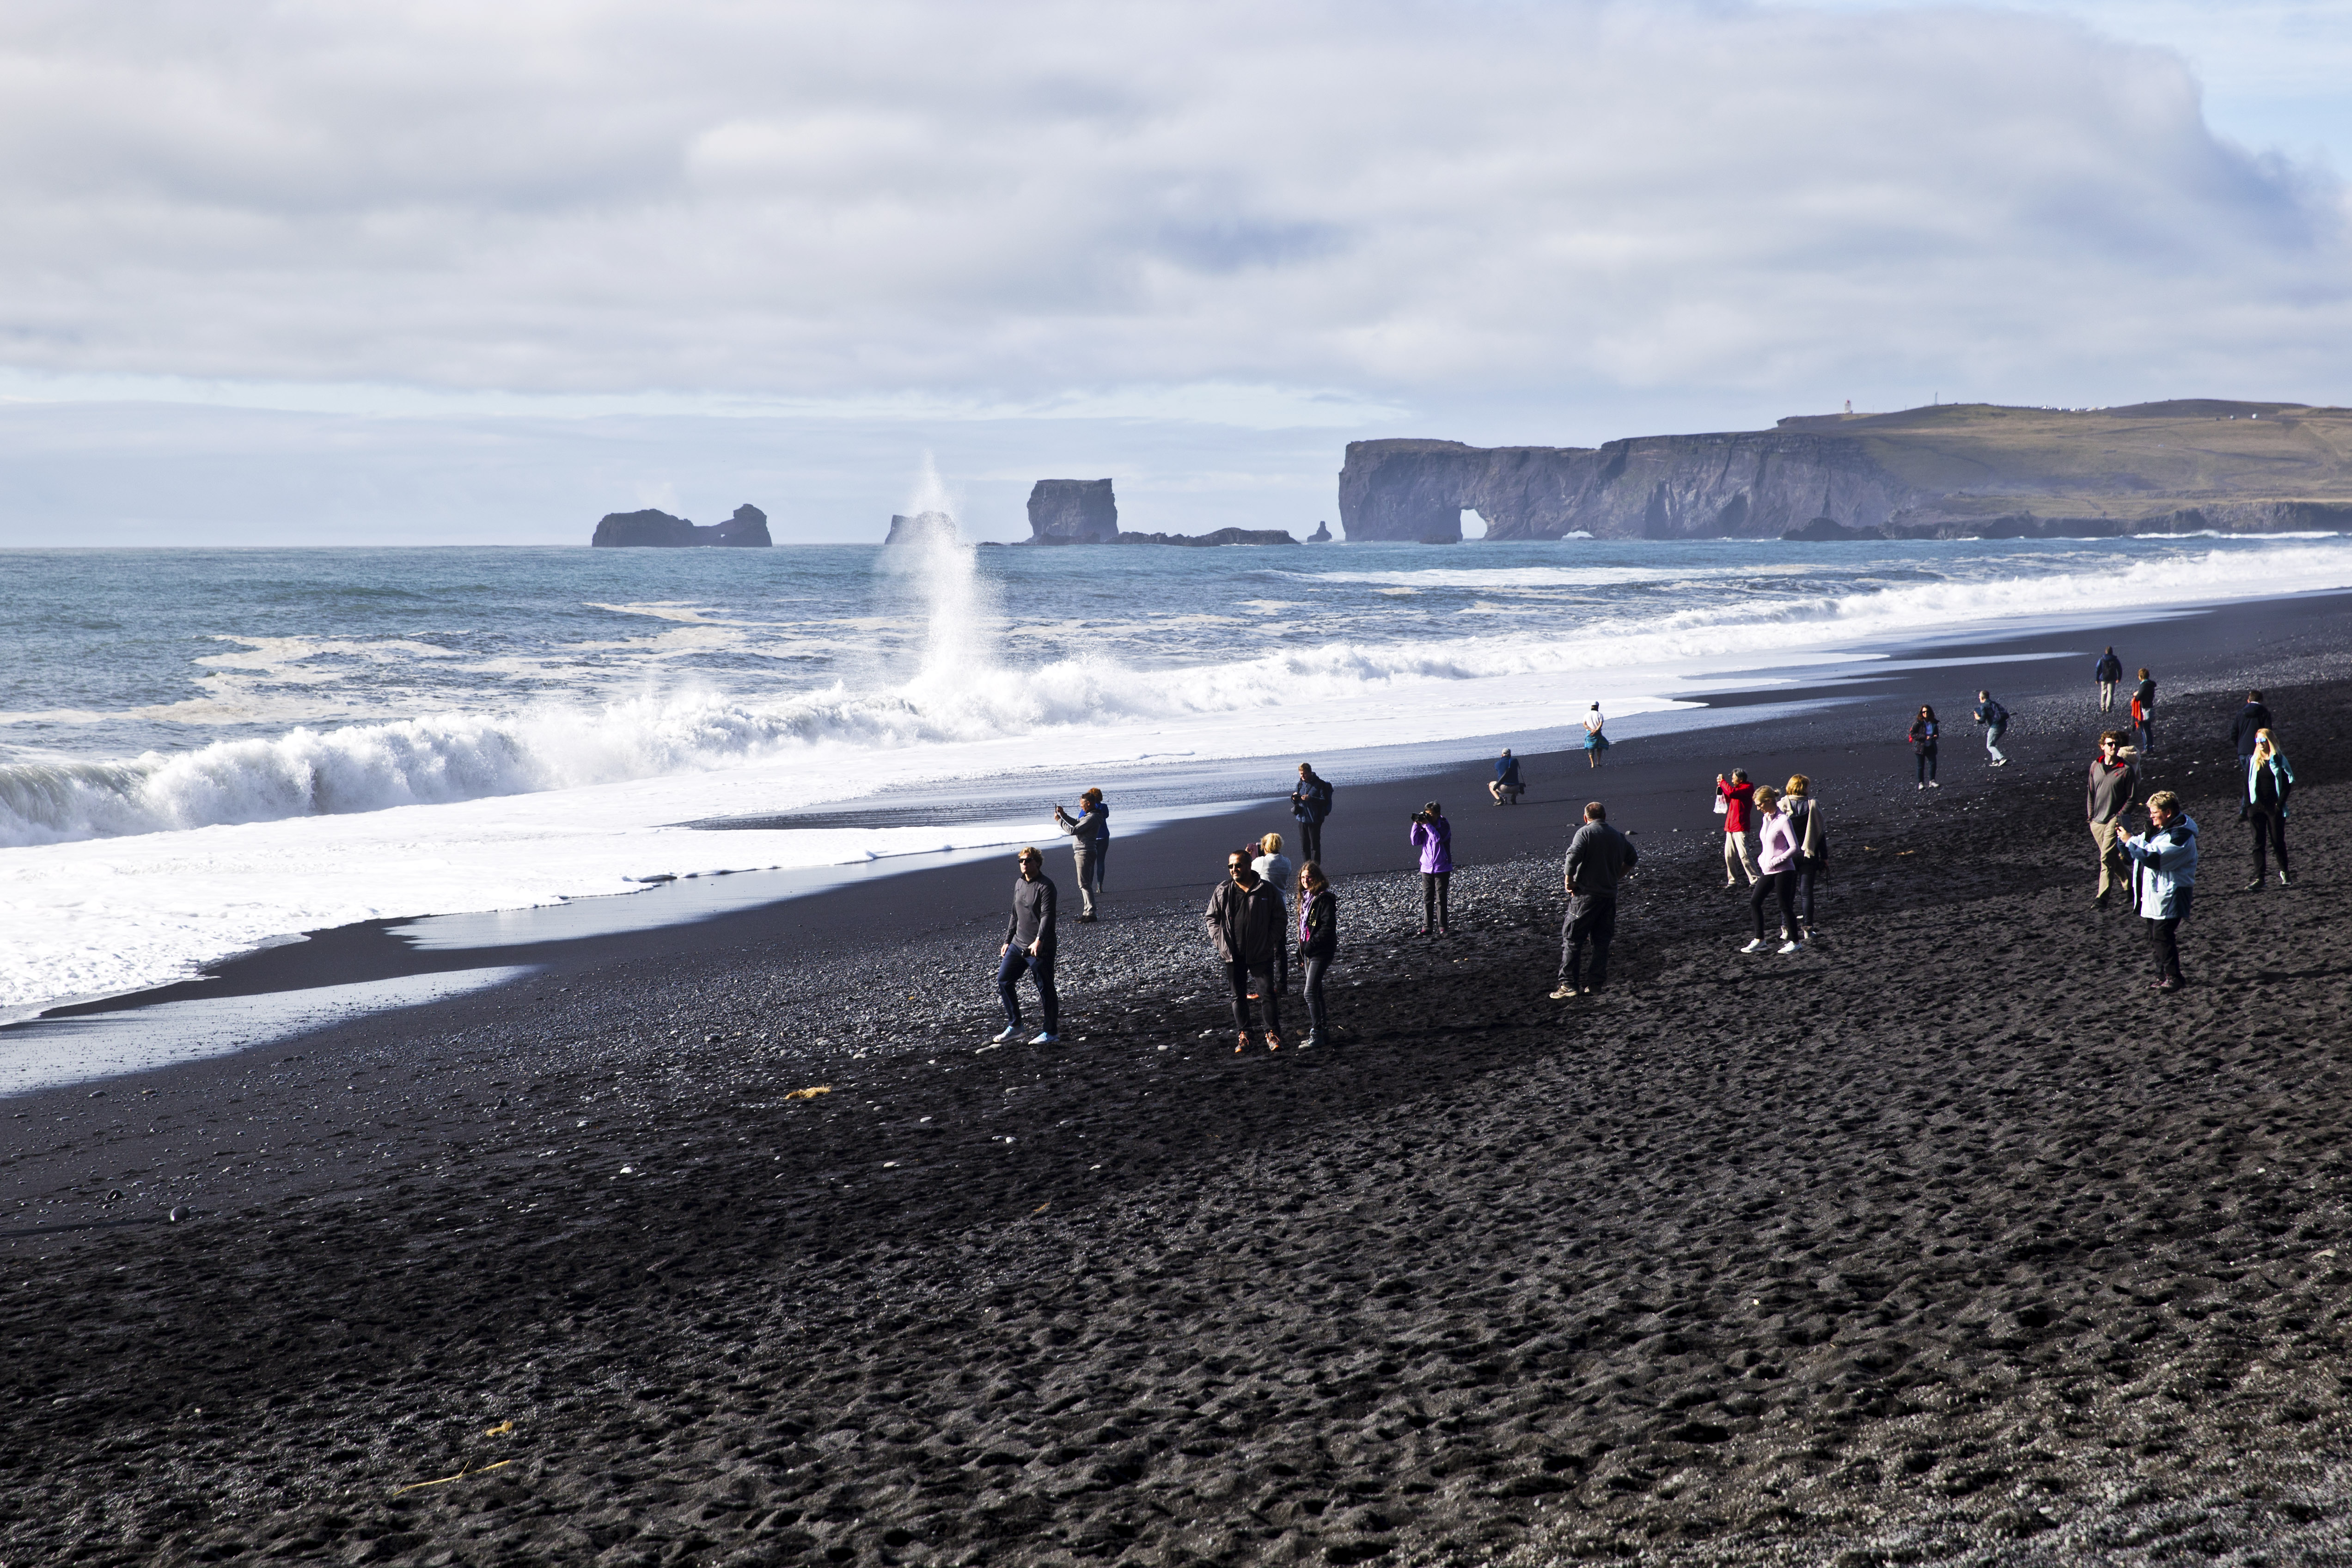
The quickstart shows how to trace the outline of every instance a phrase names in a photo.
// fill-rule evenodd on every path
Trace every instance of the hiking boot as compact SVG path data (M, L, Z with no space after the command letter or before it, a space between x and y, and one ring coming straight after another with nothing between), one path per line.
M1251 1042L1251 1034L1246 1031L1241 1031L1238 1037L1239 1043L1235 1047L1234 1054L1239 1054L1245 1051Z

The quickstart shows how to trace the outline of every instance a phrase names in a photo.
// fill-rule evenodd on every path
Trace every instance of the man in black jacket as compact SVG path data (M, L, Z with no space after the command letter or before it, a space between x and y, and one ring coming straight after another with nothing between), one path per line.
M2123 677L2123 665L2110 644L2095 667L2095 678L2098 684L2100 695L2100 710L2103 714L2112 712L2116 688Z
M1605 823L1605 805L1595 800L1585 807L1583 823L1572 839L1567 854L1564 878L1570 897L1562 932L1562 958L1559 982L1550 998L1562 999L1600 990L1605 980L1609 946L1613 937L1617 884L1638 861L1638 853L1627 836ZM1584 951L1589 943L1592 952L1589 983L1584 977Z
M2129 879L2128 862L2117 841L2128 830L2123 819L2136 800L2138 779L2135 764L2126 755L2126 736L2113 729L2100 736L2098 755L2090 763L2086 785L2086 818L2099 852L2099 873L2095 905L2105 908L2113 887Z
M1019 879L1014 885L1012 913L999 958L998 991L1009 1023L994 1039L999 1045L1017 1039L1023 1028L1016 982L1024 970L1034 974L1044 1014L1044 1030L1030 1043L1044 1044L1057 1042L1058 1000L1053 980L1057 891L1054 883L1043 873L1043 853L1032 845L1018 852Z
M2244 768L2254 752L2258 732L2274 727L2261 690L2248 692L2246 702L2232 722L2231 737L2235 745L2241 768Z
M1228 877L1213 896L1206 912L1206 924L1226 974L1239 1040L1236 1054L1250 1043L1252 1028L1251 987L1254 980L1265 1006L1268 1050L1278 1050L1282 1043L1276 970L1283 955L1286 910L1279 893L1255 873L1248 858L1237 852L1228 856Z
M1289 798L1298 831L1301 862L1318 862L1322 859L1321 838L1323 824L1332 809L1334 798L1333 786L1317 775L1309 763L1301 762L1297 768L1298 780Z

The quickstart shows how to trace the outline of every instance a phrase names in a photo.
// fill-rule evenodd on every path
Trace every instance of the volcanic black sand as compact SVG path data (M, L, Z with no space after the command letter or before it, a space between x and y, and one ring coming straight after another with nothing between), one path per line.
M1476 770L1343 794L1334 862L1397 865L1410 801L1440 793L1463 848L1454 940L1422 942L1411 879L1369 867L1345 878L1335 1046L1235 1056L1198 921L1213 870L1115 886L1110 921L1064 928L1065 1043L985 1049L1006 871L902 878L782 915L583 947L530 984L360 1022L264 1052L10 1100L0 1261L0 1563L283 1561L461 1563L993 1562L2335 1562L2350 1560L2346 1211L2352 960L2344 954L2351 694L2334 622L2310 614L2246 659L2217 645L2166 706L2154 782L2183 790L2205 833L2185 993L2158 995L2137 920L2094 911L2080 777L2095 722L2077 668L1991 667L2019 719L2000 773L1957 723L1937 792L1914 791L1898 735L1917 682L1812 718L1622 747L1609 769L1538 758L1537 805L1502 811L1473 800ZM1819 779L1836 850L1814 951L1745 957L1745 896L1724 890L1706 788L1734 760L1767 779L1800 761ZM1643 831L1609 992L1553 1003L1561 827L1590 793ZM2295 886L2250 893L2222 732L2247 668L2258 668L2295 765ZM1931 673L1948 722L1983 675L1966 666ZM1188 827L1193 856L1278 819Z

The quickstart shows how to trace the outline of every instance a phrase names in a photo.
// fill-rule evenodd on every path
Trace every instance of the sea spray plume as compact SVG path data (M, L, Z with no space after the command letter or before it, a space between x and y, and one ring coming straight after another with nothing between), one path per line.
M997 618L993 596L977 570L976 549L953 528L925 530L911 547L884 552L880 565L913 591L925 628L921 654L912 677L903 679L902 695L918 709L952 709L976 681L984 679L997 668ZM907 506L910 517L931 513L955 517L958 502L942 482L931 455L926 453Z

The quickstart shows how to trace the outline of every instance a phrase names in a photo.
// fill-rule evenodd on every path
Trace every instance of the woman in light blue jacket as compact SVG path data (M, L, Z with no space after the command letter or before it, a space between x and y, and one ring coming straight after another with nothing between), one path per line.
M2157 989L2173 991L2184 987L2177 946L2177 928L2190 912L2198 858L2197 823L2182 810L2177 792L2161 789L2147 800L2151 828L2146 836L2119 838L2116 845L2132 862L2132 904L2145 922L2158 967Z

